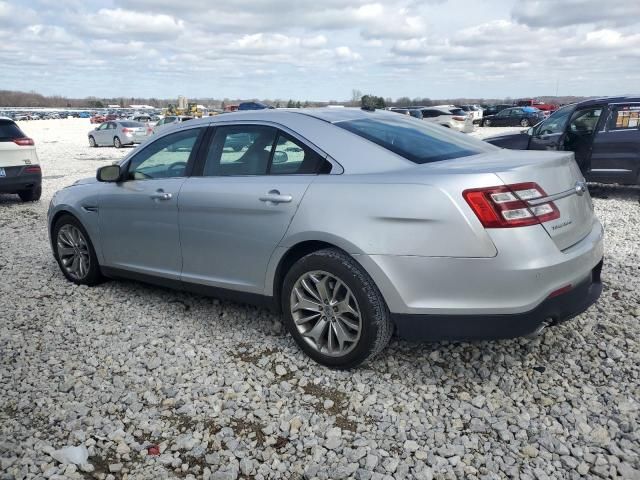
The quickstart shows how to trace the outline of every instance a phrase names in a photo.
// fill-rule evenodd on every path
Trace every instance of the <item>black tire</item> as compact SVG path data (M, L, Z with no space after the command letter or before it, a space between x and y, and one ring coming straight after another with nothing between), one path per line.
M94 137L93 136L89 136L89 143L90 147L96 148L98 146L96 142Z
M119 138L119 137L115 136L113 140L113 144L115 148L122 148L123 145L122 144Z
M104 279L100 269L96 254L90 238L83 226L74 216L65 214L57 220L52 230L52 243L54 256L64 276L71 282L80 285L92 286L101 283ZM72 225L78 229L83 235L88 247L90 261L88 271L83 278L75 278L69 274L63 266L58 251L58 234L61 228L66 225Z
M526 128L530 126L530 122L526 119L522 119L520 123L521 126Z
M36 186L38 187L33 187L29 189L19 191L18 194L20 198L23 202L29 202L38 201L41 196L42 190L41 186Z
M482 122L482 126L485 127L490 127L491 125L491 120L486 119L488 120L483 120Z
M349 255L337 249L324 249L309 254L297 261L287 273L283 281L281 301L285 324L288 330L298 345L307 355L320 364L334 369L351 369L373 358L386 347L393 333L393 326L387 306L378 288L364 269ZM350 289L357 302L361 317L361 329L360 336L352 350L341 356L329 356L318 351L306 341L296 326L291 312L290 299L295 282L306 273L318 270L323 271L335 276Z

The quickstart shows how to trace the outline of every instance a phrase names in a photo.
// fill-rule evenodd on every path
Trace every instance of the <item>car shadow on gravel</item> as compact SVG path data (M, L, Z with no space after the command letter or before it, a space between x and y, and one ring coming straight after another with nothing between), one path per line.
M590 194L593 198L602 199L633 200L640 201L640 186L628 185L593 184L589 184L589 190Z
M7 204L22 204L25 203L21 201L20 197L16 194L0 194L0 205Z

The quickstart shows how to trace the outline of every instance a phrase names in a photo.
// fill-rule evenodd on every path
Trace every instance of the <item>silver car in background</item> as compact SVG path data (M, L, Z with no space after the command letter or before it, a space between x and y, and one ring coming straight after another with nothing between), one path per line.
M151 128L145 124L136 121L128 120L116 120L112 121L107 121L100 124L88 133L88 139L90 146L94 147L105 146L112 146L120 148L126 145L138 144L144 142L151 133Z
M583 178L571 153L503 150L457 132L391 112L346 109L248 111L189 121L165 130L118 163L100 168L95 179L81 180L53 195L48 215L53 254L67 280L93 286L105 277L134 279L269 306L283 314L287 328L301 349L316 361L334 368L352 368L383 350L394 330L401 337L417 340L508 338L532 334L576 316L596 301L602 290L603 229L595 215Z

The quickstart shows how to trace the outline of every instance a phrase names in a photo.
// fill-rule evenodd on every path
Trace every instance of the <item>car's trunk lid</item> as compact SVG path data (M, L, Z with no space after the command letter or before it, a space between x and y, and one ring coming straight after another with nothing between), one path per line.
M560 250L565 250L586 237L591 230L595 219L592 202L582 175L571 152L547 152L498 150L494 152L433 163L428 166L434 172L442 170L451 173L495 173L506 185L534 182L549 196L561 214L559 218L541 223ZM530 201L537 202L538 198Z

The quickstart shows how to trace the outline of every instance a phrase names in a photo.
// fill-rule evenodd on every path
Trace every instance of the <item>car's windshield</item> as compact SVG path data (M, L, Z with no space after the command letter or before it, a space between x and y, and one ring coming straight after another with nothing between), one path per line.
M571 105L562 108L553 113L551 116L536 126L534 133L536 135L551 134L560 133L564 131L568 120L575 107L576 106Z
M351 132L383 147L415 163L422 164L473 155L496 150L493 146L479 140L456 133L436 125L414 119L408 116L395 115L391 114L353 120L336 122L335 125Z

